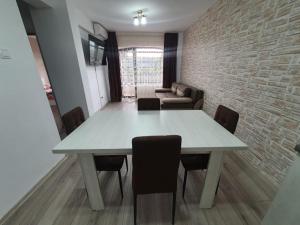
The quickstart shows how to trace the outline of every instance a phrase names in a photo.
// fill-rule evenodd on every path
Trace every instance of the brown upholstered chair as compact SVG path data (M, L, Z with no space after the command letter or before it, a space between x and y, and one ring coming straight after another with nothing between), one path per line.
M123 191L121 173L121 169L123 165L124 159L127 157L125 156L120 155L122 156L115 155L117 156L94 156L94 158L96 169L98 172L105 171L117 171L119 180L120 190L122 198L123 200Z
M134 199L134 224L136 225L137 209L137 196L141 194L162 193L173 193L172 223L174 225L176 201L177 180L181 149L181 137L176 135L171 135L169 136L159 136L137 137L132 140L132 163L133 167L132 176L132 183Z
M126 155L124 156L94 156L96 170L100 172L101 171L118 171L119 180L121 193L123 199L123 190L122 186L121 173L120 171L122 167L125 157L126 166L128 172L128 164L127 157ZM66 133L69 134L75 130L78 127L85 121L85 118L82 109L79 107L77 107L62 116L62 120L66 130Z
M139 98L138 101L138 111L145 110L160 110L160 102L159 98Z
M222 105L219 105L215 114L214 120L224 127L226 129L233 134L234 134L238 123L239 118L239 114L231 109L226 107Z
M183 191L182 196L184 197L186 187L187 173L188 171L195 170L204 170L208 168L208 165L210 154L193 154L191 155L182 155L181 160L182 164L185 169L183 187ZM234 135L234 131L235 132L239 118L239 114L236 112L222 105L219 105L215 114L214 120L217 122ZM217 189L216 192L217 194Z
M62 121L64 125L67 135L68 135L72 132L78 127L85 121L85 118L82 109L79 107L77 107L66 113L62 116Z

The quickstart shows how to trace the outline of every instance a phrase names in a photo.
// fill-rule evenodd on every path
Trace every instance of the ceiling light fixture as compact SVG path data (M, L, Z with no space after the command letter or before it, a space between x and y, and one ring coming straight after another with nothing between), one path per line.
M146 25L147 23L147 17L144 15L143 10L140 10L136 12L138 14L134 17L133 18L133 24L136 26L142 25Z

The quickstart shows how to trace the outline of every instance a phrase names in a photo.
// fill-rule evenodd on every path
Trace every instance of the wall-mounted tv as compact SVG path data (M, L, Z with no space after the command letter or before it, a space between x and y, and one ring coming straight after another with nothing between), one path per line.
M82 38L82 44L85 58L86 64L91 65L101 65L102 63L103 56L104 52L104 46L105 42L101 40L100 40L95 37L91 35L88 35L88 40Z

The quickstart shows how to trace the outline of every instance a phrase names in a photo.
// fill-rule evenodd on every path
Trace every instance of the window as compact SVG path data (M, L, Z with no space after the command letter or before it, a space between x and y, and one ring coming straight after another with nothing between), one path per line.
M120 54L121 76L122 89L123 97L150 97L154 95L154 89L162 86L163 59L163 50L156 48L129 48L125 49L119 49Z

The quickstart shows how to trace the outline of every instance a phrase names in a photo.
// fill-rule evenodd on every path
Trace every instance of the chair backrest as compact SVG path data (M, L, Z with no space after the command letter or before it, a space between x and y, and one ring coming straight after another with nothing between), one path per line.
M230 132L233 133L235 132L239 118L239 114L236 112L222 105L219 105L215 114L215 121L216 121L226 129Z
M82 109L79 107L77 107L66 113L62 116L62 120L66 130L66 133L69 134L75 130L78 127L85 121L85 118Z
M139 98L138 101L138 109L139 111L144 110L160 110L160 99L158 98Z
M181 137L177 135L170 135L168 136L157 136L137 137L132 139L132 163L133 167L132 176L132 184L134 193L138 194L161 193L175 192L177 189L177 180L181 149Z

